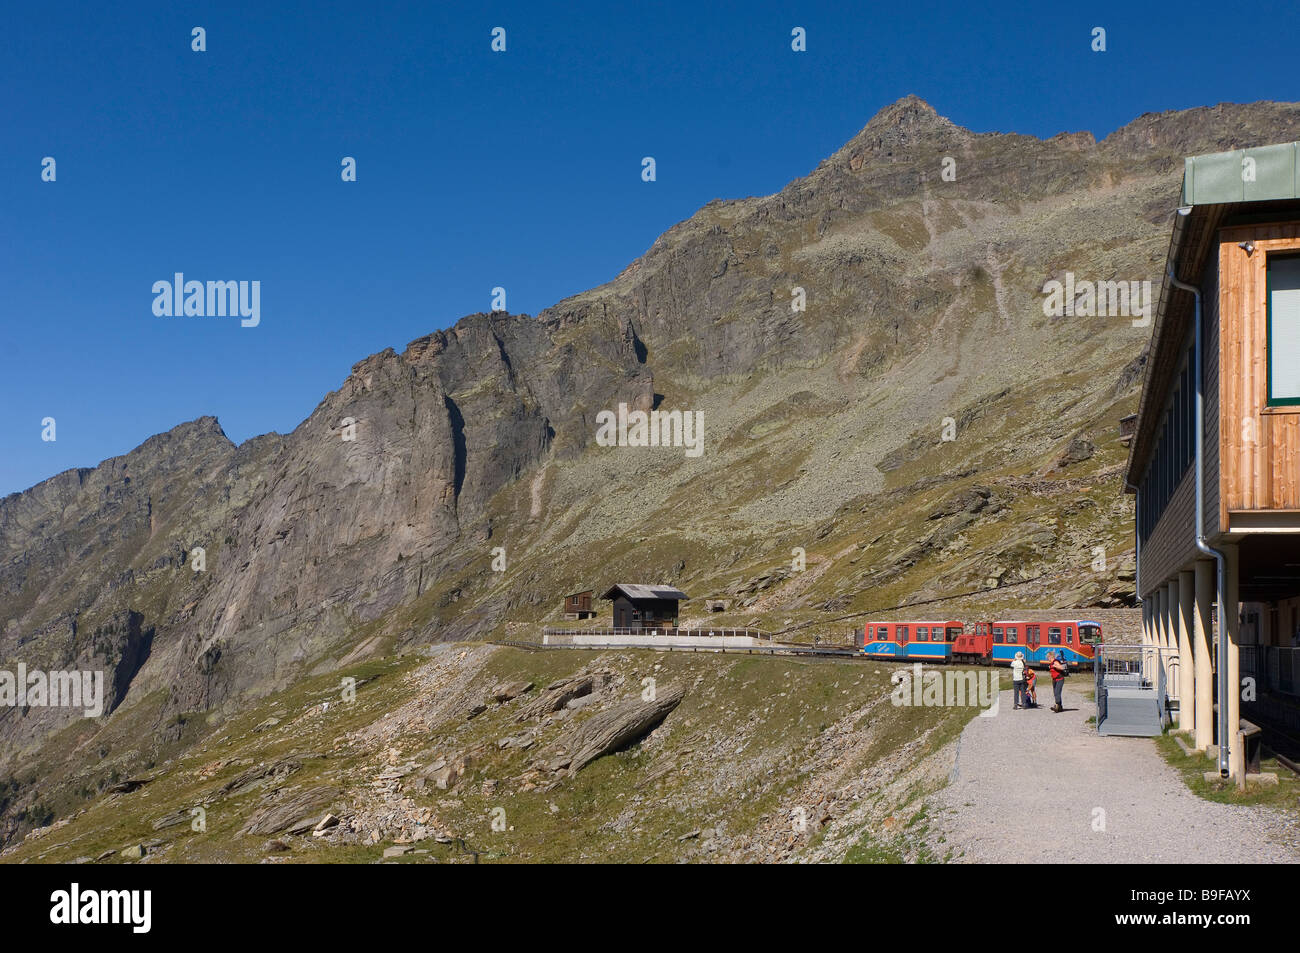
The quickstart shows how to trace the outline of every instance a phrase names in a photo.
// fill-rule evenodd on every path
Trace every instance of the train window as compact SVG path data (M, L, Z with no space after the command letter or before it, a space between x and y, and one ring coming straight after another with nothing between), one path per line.
M963 631L962 627L950 627L947 629L948 641L955 641L962 635Z
M1032 626L1027 626L1026 633L1026 643L1037 643L1040 639L1040 627L1036 625Z
M1061 644L1061 629L1058 627L1049 627L1049 644L1056 645Z
M1066 639L1067 644L1073 644L1073 634L1072 630L1067 630Z
M916 639L919 641L929 641L930 637L930 631L929 627L922 626L918 626L916 632Z
M993 638L993 643L1002 644L1004 640L1004 633L1001 627L996 626L992 628Z
M1101 641L1101 634L1099 626L1085 624L1080 626L1080 642L1088 644L1095 644Z
M885 626L878 626L876 632L876 641L886 641L888 636L888 628Z
M1018 632L1017 627L1007 627L1006 632L1006 640L1008 644L1017 644Z
M909 627L905 625L897 625L896 628L898 639L900 641L907 641L909 633Z

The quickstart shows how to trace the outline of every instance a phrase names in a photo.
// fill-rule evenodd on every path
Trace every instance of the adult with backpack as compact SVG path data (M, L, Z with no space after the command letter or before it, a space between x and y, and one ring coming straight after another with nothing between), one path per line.
M1068 675L1069 667L1062 654L1049 653L1048 666L1052 681L1055 704L1051 707L1052 711L1058 713L1064 710L1062 701L1063 681Z

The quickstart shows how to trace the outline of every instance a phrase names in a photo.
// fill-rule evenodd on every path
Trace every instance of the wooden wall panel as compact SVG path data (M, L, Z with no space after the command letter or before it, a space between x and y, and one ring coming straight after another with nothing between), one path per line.
M1229 513L1236 511L1300 510L1300 407L1267 408L1267 312L1265 263L1269 251L1300 251L1300 223L1235 226L1220 231L1219 345L1220 455L1220 520L1229 528ZM1237 245L1245 240L1254 243L1255 251L1249 255Z
M1138 596L1146 598L1154 588L1167 582L1179 571L1196 559L1194 514L1195 510L1195 466L1189 468L1174 492L1153 531L1142 547L1140 572L1143 591Z

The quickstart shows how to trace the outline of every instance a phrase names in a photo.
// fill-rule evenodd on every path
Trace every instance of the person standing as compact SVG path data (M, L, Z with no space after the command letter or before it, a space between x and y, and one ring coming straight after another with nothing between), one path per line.
M1024 679L1025 665L1023 652L1017 651L1011 664L1014 698L1014 709L1020 709L1024 707Z
M1068 673L1068 665L1063 656L1055 653L1049 653L1049 671L1052 679L1054 702L1051 711L1058 713L1064 710L1062 701L1063 681Z

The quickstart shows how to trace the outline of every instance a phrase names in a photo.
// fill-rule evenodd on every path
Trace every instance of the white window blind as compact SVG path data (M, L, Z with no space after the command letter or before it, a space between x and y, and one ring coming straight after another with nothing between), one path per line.
M1269 402L1300 402L1300 256L1270 257L1267 265L1268 277L1269 339L1268 344Z

